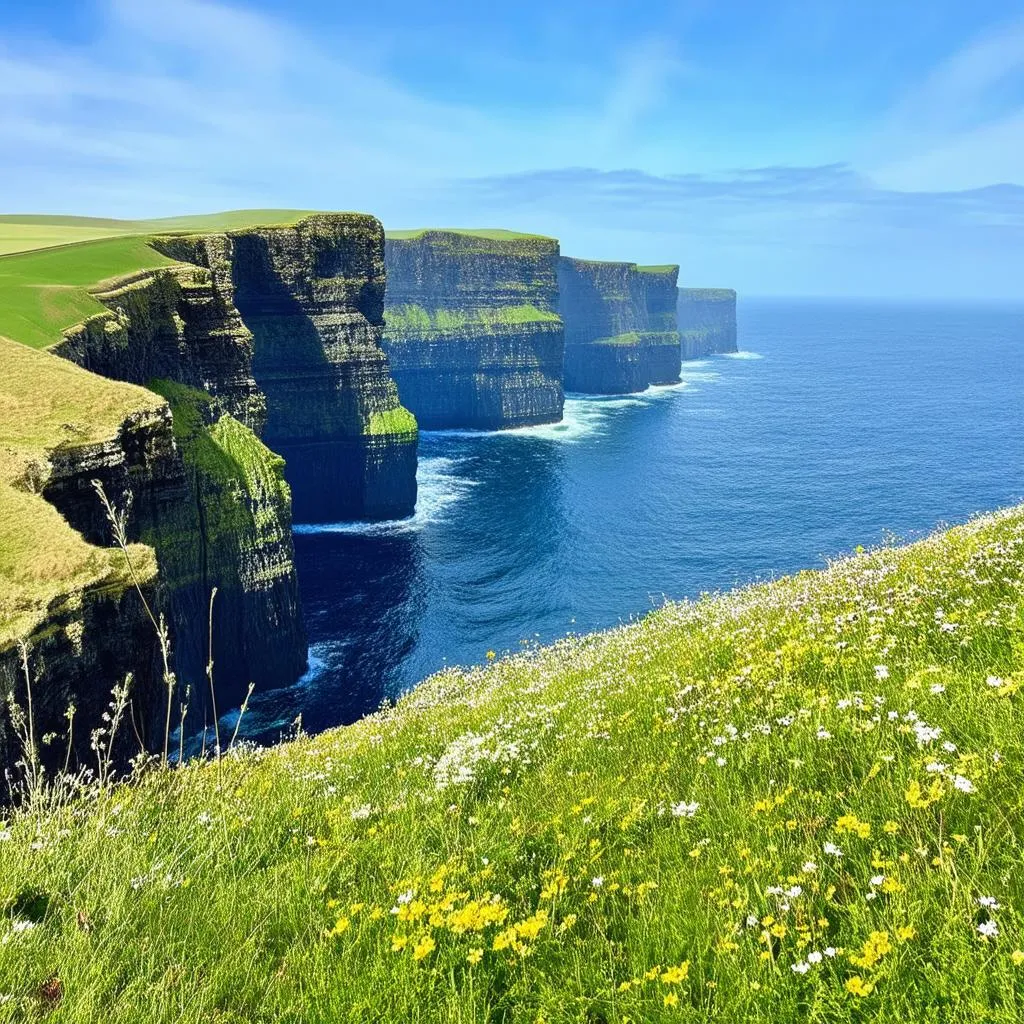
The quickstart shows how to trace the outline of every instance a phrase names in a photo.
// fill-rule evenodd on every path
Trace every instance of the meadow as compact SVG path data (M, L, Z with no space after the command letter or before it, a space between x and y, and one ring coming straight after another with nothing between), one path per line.
M174 768L150 762L124 783L100 783L102 753L92 776L52 780L0 826L0 1020L234 1022L292 1021L575 1022L1018 1021L1024 1013L1024 875L1022 868L1024 621L1024 509L1015 507L904 547L859 552L829 568L661 609L636 624L502 657L474 669L444 671L386 709L352 726L261 750L222 736L224 755Z

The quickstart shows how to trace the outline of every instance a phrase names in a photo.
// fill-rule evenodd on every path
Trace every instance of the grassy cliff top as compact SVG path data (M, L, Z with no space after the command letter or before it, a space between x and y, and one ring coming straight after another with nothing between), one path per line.
M679 271L679 265L641 265L637 264L636 269L639 273L660 274L666 274Z
M159 410L163 400L144 389L98 377L62 359L0 338L0 515L0 648L30 630L44 617L50 602L79 594L85 588L124 580L125 568L122 554L89 545L35 490L45 478L47 452L59 447L73 447L101 442L115 436L124 420L135 413ZM139 548L134 557L144 576L155 570L149 549Z
M732 289L718 288L690 288L680 287L678 290L683 301L711 301L722 302L735 301L737 297L736 291Z
M446 334L488 333L526 324L561 324L559 314L528 304L514 306L478 307L470 309L430 309L414 304L403 304L385 308L385 337L390 341L423 339Z
M659 610L641 622L467 671L447 670L381 714L323 736L157 773L82 808L11 816L0 836L0 907L6 907L0 986L16 1019L42 1013L58 977L62 1022L330 1021L685 1022L1011 1022L1019 1020L1024 986L1024 508L1016 508L900 549L866 552L819 571Z
M503 229L434 228L421 228L405 230L385 230L386 239L403 240L414 240L422 238L425 234L454 234L470 236L494 241L539 240L557 243L557 239L537 234L524 233Z
M147 234L170 232L207 232L236 230L256 226L278 226L292 224L317 211L278 209L251 209L175 217L135 220L49 215L0 215L0 254L21 252L114 235Z
M33 347L42 348L59 342L64 331L92 315L103 312L105 308L90 292L113 279L145 270L173 265L174 261L159 253L142 236L121 236L77 243L26 253L0 257L0 335Z

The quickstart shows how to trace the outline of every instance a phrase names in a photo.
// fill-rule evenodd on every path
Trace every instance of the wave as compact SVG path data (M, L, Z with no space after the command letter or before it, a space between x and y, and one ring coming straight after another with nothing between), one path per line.
M458 474L463 460L440 456L421 456L418 463L416 512L411 516L400 520L376 521L363 521L316 524L294 524L293 533L305 535L336 533L380 536L421 530L425 527L446 518L448 509L467 495L479 481Z
M725 353L722 355L726 358L741 360L759 360L765 357L761 354L749 351L737 351L739 352Z

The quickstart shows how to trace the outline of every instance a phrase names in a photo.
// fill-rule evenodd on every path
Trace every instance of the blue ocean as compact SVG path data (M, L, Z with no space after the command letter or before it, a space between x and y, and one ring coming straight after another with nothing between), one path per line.
M309 732L352 721L446 665L480 663L489 651L503 652L629 621L665 602L822 564L856 546L906 539L1024 499L1024 308L764 300L743 302L739 311L740 354L685 363L681 384L621 398L569 397L561 424L502 433L438 433L421 435L418 513L409 521L375 525L297 526L295 542L311 647L311 670L298 685L254 697L243 731L266 742L277 738L298 717Z

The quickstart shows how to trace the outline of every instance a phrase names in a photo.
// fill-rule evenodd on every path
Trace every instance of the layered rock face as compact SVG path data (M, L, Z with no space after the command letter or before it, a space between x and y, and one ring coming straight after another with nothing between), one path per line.
M382 345L385 273L383 229L375 218L354 214L312 216L291 227L253 229L229 235L231 275L235 302L254 339L253 374L267 401L266 444L285 459L296 519L302 522L391 519L411 515L416 501L416 420L401 406Z
M562 257L558 263L559 307L565 326L565 390L602 395L643 391L650 385L669 383L679 380L678 336L675 319L675 285L679 267L640 267L632 263L591 261Z
M145 744L157 743L162 702L157 636L142 599L157 608L157 563L151 548L134 543L126 554L112 548L111 532L91 481L100 480L109 494L131 493L139 507L157 516L186 492L181 462L173 441L169 409L157 396L138 388L99 379L58 358L0 339L0 359L5 371L0 383L0 406L9 414L0 428L0 701L10 695L26 711L31 691L35 736L55 735L57 740L38 751L50 768L96 762L90 747L90 732L100 726L113 688L129 676L133 729L125 728L111 752L119 759L138 752L136 732ZM4 707L0 712L0 765L9 765L24 754ZM76 708L71 751L67 752L68 710ZM19 642L28 648L29 682L23 675Z
M76 451L70 456L78 471L67 476L83 500L66 517L91 543L109 543L109 528L89 481L98 477L115 503L131 495L130 529L135 537L154 547L160 568L159 605L166 610L171 627L175 670L183 686L192 686L194 711L206 712L206 665L210 655L210 594L217 587L212 616L214 676L223 703L238 703L251 682L262 690L294 681L306 668L306 646L291 537L291 507L281 459L262 445L251 428L260 429L265 418L265 400L252 375L252 337L232 303L230 290L217 286L209 269L189 266L147 273L97 297L112 310L70 331L56 352L106 377L144 383L167 399L173 411L173 438L164 471L153 478L106 479ZM65 506L52 484L45 496L64 512ZM193 254L185 241L169 243L182 256Z
M684 359L693 359L716 353L737 352L736 302L736 291L729 289L713 289L679 288L678 293L678 320Z
M386 244L387 282L384 343L403 404L412 411L423 429L499 429L559 421L563 406L562 368L564 343L562 323L557 312L557 240L502 232L478 233L430 230L403 237L388 237Z
M675 265L665 266L637 266L638 280L644 299L647 321L647 332L644 336L647 352L649 382L653 385L667 385L679 382L681 367L681 348L677 317L677 284L679 268Z

